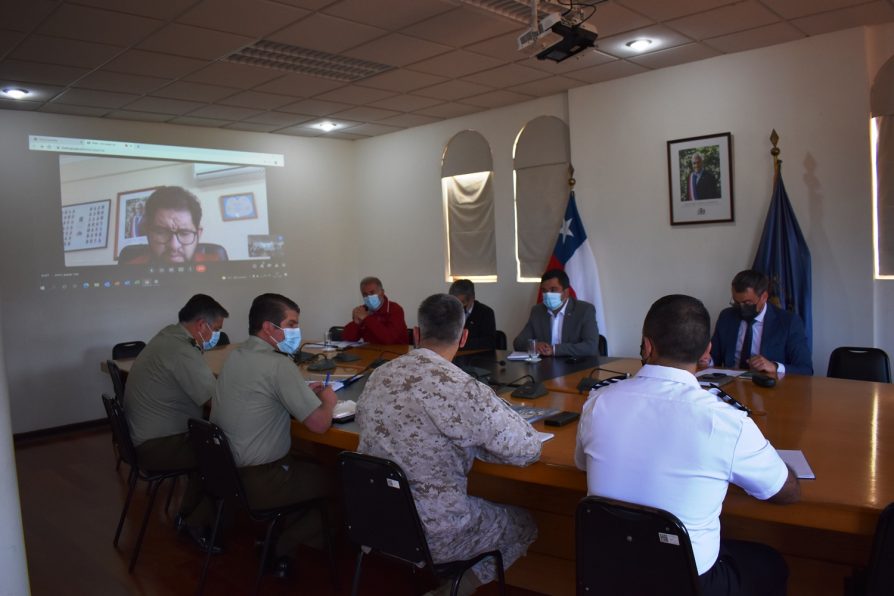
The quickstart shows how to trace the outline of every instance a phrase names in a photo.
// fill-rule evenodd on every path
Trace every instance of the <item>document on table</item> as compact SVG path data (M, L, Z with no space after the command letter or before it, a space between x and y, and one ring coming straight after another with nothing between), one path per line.
M540 358L539 356L532 360L529 356L527 352L514 351L506 356L506 359L512 361L520 361L539 362Z
M799 479L816 479L815 475L801 450L788 450L776 449L781 458L794 472Z
M545 443L547 441L551 439L555 436L553 433L549 433L545 432L535 431L541 443Z

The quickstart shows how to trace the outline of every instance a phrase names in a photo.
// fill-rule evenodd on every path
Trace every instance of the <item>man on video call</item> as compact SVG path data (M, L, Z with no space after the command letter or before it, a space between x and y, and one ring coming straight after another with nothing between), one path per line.
M201 224L202 212L201 205L194 194L179 186L164 186L156 189L146 201L142 225L148 241L148 248L131 257L125 256L124 264L146 264L150 263L181 264L192 262L213 261L222 260L221 254L197 251L202 231Z

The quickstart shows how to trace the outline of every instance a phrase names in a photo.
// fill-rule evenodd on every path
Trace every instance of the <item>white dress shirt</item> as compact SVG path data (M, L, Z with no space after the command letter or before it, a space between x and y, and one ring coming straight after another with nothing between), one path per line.
M547 311L551 319L551 343L554 353L555 351L555 346L562 343L562 334L565 312L568 302L567 298L559 310L555 312L547 308Z
M767 305L766 302L760 313L755 317L752 329L751 356L760 355L760 351L764 319L767 311ZM735 358L736 363L740 362L740 357L744 341L744 337L747 329L747 322L743 320L740 324L736 341ZM785 373L785 367L783 363L776 362L777 367L777 372L780 376Z

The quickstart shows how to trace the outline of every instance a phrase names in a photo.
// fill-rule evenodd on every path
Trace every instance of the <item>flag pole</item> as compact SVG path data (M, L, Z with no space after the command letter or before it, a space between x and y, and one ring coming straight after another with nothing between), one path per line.
M775 130L773 129L770 136L770 140L773 146L770 152L773 157L774 165L774 184L776 179L779 175L782 161L783 160L779 159L780 150L777 146L779 140L779 136Z
M573 191L576 183L576 181L574 177L574 167L569 162L569 176L568 183L571 191Z

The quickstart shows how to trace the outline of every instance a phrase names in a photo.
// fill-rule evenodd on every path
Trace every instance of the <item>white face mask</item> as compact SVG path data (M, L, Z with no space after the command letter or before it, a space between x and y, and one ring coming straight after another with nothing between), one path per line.
M301 332L300 328L282 328L275 324L273 325L282 330L284 334L283 340L277 343L277 349L281 352L291 355L295 353L299 349L301 342Z
M364 303L370 311L375 311L379 309L381 305L381 300L378 294L372 294L363 297Z
M562 304L562 297L561 293L553 292L544 292L543 295L543 302L546 307L550 310L555 310L559 308Z

